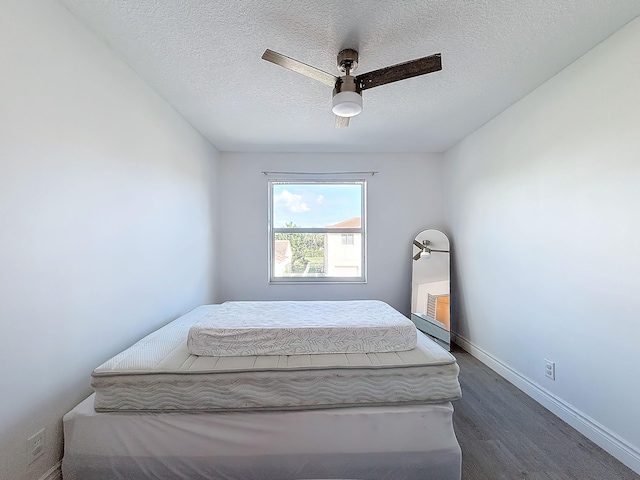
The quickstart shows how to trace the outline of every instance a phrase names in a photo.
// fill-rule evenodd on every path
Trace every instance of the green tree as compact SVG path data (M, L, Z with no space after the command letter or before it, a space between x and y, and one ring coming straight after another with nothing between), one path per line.
M292 273L300 273L304 272L311 258L324 258L324 234L302 233L276 233L275 240L287 240L291 243L292 252L291 269ZM287 222L284 228L301 228L293 222Z

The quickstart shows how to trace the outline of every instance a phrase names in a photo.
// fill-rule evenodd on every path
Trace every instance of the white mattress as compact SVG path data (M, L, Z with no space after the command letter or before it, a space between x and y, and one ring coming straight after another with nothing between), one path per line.
M461 394L458 379L459 369L453 356L419 332L416 349L402 352L356 354L329 354L277 356L206 357L191 355L187 349L186 336L191 325L216 306L201 306L148 336L94 370L91 383L96 392L95 407L97 411L193 411L301 409L372 405L395 405L417 403L440 403L457 399Z
M96 413L92 407L94 398L90 397L64 416L64 444L63 475L65 480L111 480L117 478L132 480L155 478L167 480L240 480L329 479L343 478L377 480L459 480L461 476L461 452L453 430L451 404L356 408L282 412L190 413Z
M190 354L205 356L290 355L328 353L360 353L402 351L413 349L416 345L416 327L410 320L384 302L375 300L359 301L305 301L227 302L208 312L190 328L187 343Z

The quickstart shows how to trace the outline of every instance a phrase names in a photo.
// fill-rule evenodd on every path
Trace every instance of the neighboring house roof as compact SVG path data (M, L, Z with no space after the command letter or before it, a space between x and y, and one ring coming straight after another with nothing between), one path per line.
M331 225L326 226L326 228L360 228L361 224L361 218L359 217L354 217L347 220Z
M289 260L291 255L291 248L289 240L275 240L275 257L276 261L280 263L285 262Z

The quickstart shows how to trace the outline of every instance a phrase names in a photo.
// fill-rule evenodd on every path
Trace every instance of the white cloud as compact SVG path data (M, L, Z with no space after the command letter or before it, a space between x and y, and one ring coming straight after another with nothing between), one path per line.
M318 195L317 200L316 198L317 203L321 204L324 198L324 196L322 195Z
M309 211L310 209L305 202L302 201L302 195L293 194L287 190L282 190L282 192L274 197L274 201L276 205L281 206L285 208L289 211L293 213L300 213Z

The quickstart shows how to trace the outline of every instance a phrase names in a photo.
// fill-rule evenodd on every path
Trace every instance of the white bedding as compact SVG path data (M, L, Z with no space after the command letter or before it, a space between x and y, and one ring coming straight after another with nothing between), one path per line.
M330 353L358 353L404 351L414 348L416 344L416 327L410 320L382 301L366 300L362 301L281 301L259 302L227 302L208 312L189 329L187 346L191 354L203 356L286 355Z
M403 406L397 407L370 407L284 412L190 413L96 413L93 407L93 398L89 397L64 417L64 442L63 475L65 480L106 480L117 479L138 480L154 478L166 480L285 480L318 478L327 479L343 478L377 480L459 480L461 475L461 453L453 431L451 404Z
M193 324L218 306L201 306L148 336L94 370L91 383L96 392L95 408L99 411L192 411L299 409L373 405L392 405L412 403L439 403L458 399L461 394L458 379L459 368L453 356L421 333L417 334L418 346L410 351L381 353L219 357L196 356L189 353L186 343L187 332Z

